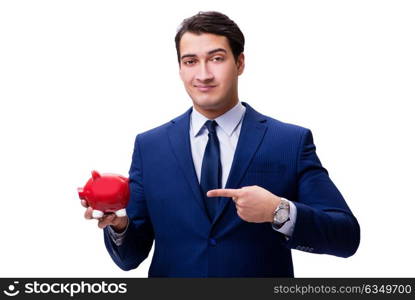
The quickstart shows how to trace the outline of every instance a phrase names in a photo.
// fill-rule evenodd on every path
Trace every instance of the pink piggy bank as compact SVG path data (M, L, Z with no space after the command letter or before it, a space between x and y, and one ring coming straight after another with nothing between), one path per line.
M92 171L92 176L83 188L78 188L79 198L87 201L88 205L93 208L92 214L93 218L101 218L106 212L114 212L119 217L126 216L126 208L129 198L129 189L128 178L115 174L100 174L96 171Z

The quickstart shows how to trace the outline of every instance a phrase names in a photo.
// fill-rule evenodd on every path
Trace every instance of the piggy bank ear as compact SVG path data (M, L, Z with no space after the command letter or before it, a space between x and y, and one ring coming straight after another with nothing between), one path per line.
M101 177L101 175L96 171L94 170L91 172L93 180L97 180L96 179Z

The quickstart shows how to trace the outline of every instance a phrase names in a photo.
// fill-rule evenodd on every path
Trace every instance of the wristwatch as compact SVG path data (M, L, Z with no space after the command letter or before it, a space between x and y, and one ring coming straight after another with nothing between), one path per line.
M272 228L276 229L280 229L289 219L290 207L289 202L286 198L281 198L280 204L278 206L275 210L273 214Z

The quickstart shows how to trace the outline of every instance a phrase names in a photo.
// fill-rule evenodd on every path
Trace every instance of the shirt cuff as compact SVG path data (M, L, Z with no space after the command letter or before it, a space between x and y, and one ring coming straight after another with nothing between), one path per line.
M127 228L128 230L129 222L129 218L127 218L127 225L123 232L119 233L118 233L113 229L111 225L107 226L108 230L108 232L112 240L117 246L121 246L124 239L125 239Z
M292 234L294 230L297 214L297 209L294 203L288 200L290 208L289 219L281 228L277 229L276 229L273 227L272 227L274 230L284 234L285 235L287 239L292 236Z

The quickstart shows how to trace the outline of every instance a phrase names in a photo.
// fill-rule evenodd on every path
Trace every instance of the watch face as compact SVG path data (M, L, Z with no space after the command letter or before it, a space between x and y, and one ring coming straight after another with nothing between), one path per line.
M275 221L279 223L283 223L283 222L287 221L287 220L289 216L289 214L287 210L285 209L281 209L278 211L277 212L275 216Z

